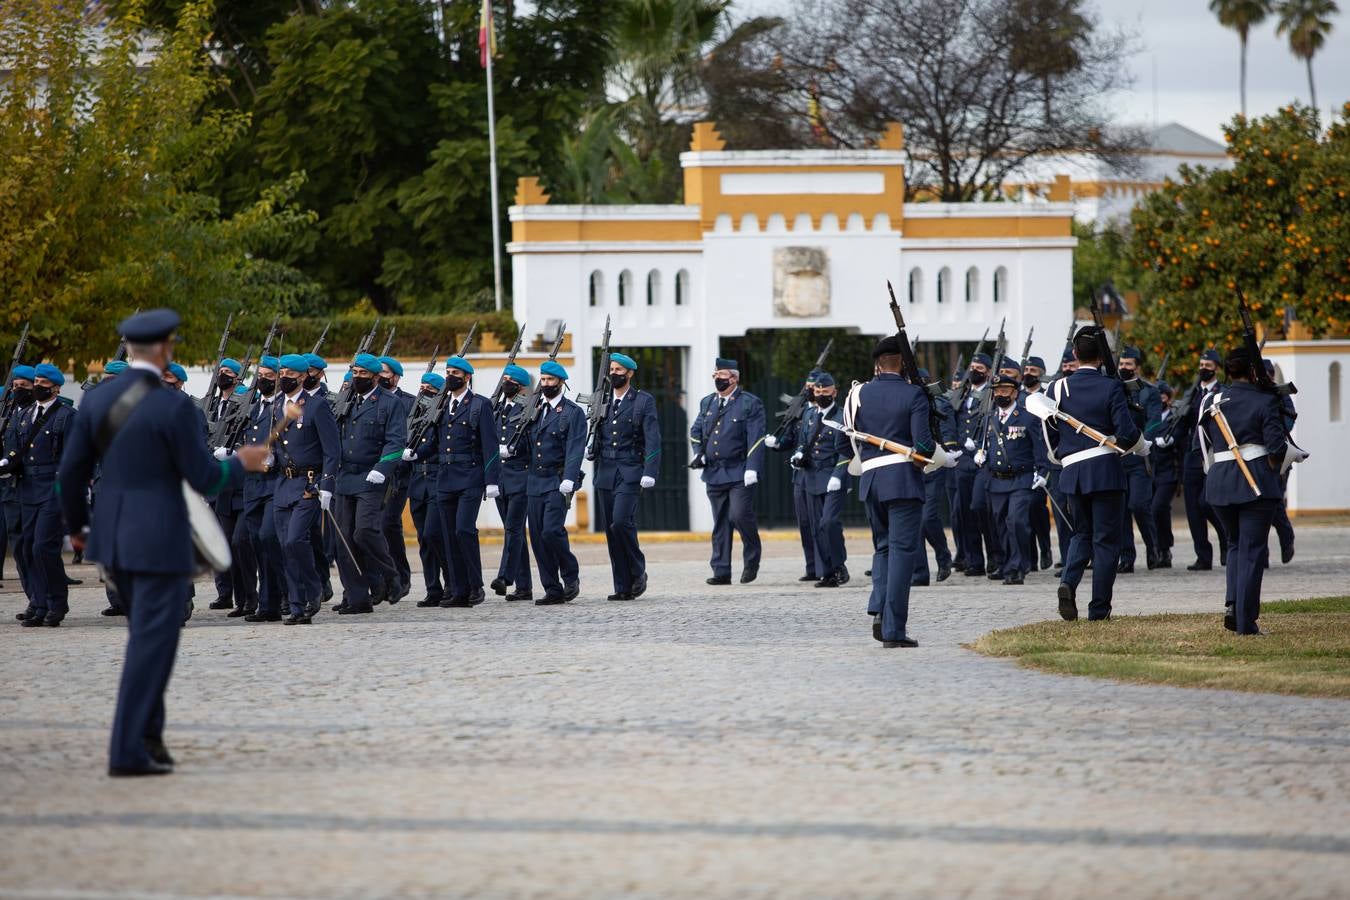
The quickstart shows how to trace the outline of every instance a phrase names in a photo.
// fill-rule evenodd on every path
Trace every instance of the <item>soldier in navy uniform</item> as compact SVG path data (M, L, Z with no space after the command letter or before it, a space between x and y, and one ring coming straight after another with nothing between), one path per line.
M1262 581L1268 555L1268 539L1274 517L1283 499L1282 473L1293 463L1306 458L1306 454L1289 443L1280 398L1257 387L1253 382L1254 361L1243 348L1232 351L1223 362L1229 384L1208 393L1200 405L1197 435L1206 472L1205 485L1206 500L1219 516L1228 539L1230 553L1226 572L1225 627L1242 635L1263 635L1258 625ZM1238 447L1233 452L1216 419L1219 413L1224 418ZM1236 459L1240 455L1260 492L1253 491Z
M374 605L389 599L396 603L401 594L400 576L389 553L383 527L384 506L407 442L406 412L401 403L376 383L381 361L369 352L356 355L351 368L351 403L344 415L337 419L341 452L332 513L344 542L336 558L345 598L337 611L343 615L372 613Z
M934 473L942 480L943 488L946 492L952 533L953 571L964 572L966 566L964 544L962 533L964 513L960 506L957 479L958 473L955 468L943 468ZM951 420L949 428L951 436L955 442L948 451L957 461L965 453L960 440L956 413L953 405L964 376L963 372L959 370L952 374L949 390L945 397L945 405ZM943 448L947 448L945 435Z
M403 523L403 513L408 504L412 463L400 459L394 469L393 487L387 496L383 512L382 527L389 553L398 574L397 590L390 595L389 602L396 603L411 591L411 572L407 554ZM381 370L378 381L380 388L391 395L399 404L405 424L415 402L414 396L401 388L400 383L404 373L403 364L391 357L380 357Z
M959 530L964 552L960 554L965 560L964 575L974 577L986 575L986 549L992 564L997 557L994 548L986 543L988 510L987 493L977 485L979 470L974 458L983 429L983 415L981 411L988 386L991 358L982 352L973 356L969 365L971 389L960 409L955 410L958 439L964 452L954 472L957 486L957 507L961 512Z
M1020 388L1018 381L1001 371L992 382L993 408L984 446L978 452L981 459L976 461L989 472L991 509L995 533L1003 538L1003 585L1021 585L1034 562L1029 555L1034 546L1031 534L1031 508L1034 490L1045 486L1047 461L1039 420L1018 403Z
M1048 460L1048 480L1046 492L1051 501L1052 516L1054 520L1059 552L1059 556L1054 566L1056 574L1060 574L1068 557L1068 550L1073 534L1073 526L1068 517L1068 499L1064 492L1060 483L1062 468L1054 457ZM1054 377L1046 386L1046 390L1057 381L1067 377L1077 370L1079 361L1074 357L1072 347L1063 352L1060 368Z
M1273 527L1276 533L1281 551L1281 563L1286 564L1292 561L1295 551L1294 545L1295 539L1294 529L1287 513L1287 486L1288 470L1286 469L1282 478L1282 499L1274 517ZM1286 432L1291 433L1298 415L1293 400L1290 395L1281 395L1280 401ZM1263 360L1266 374L1273 379L1275 374L1274 364L1269 360Z
M277 531L273 499L280 474L278 466L273 465L259 472L250 472L245 476L243 490L244 513L242 530L248 540L258 568L258 601L256 610L244 617L246 622L257 623L282 621L282 602L286 592L283 555ZM280 362L274 355L260 358L255 374L257 393L255 401L249 410L241 446L261 445L266 442L273 422L273 403L278 396L277 379Z
M640 549L636 517L641 491L654 487L660 470L661 439L655 400L652 395L633 386L631 381L638 368L631 356L612 352L609 373L614 396L606 419L598 426L597 451L594 463L595 486L609 551L615 593L606 598L612 601L627 601L639 598L647 589L645 556Z
M565 524L566 510L582 479L581 465L585 452L587 425L585 411L562 394L568 375L565 368L552 359L540 367L539 386L544 405L540 416L527 432L523 443L530 454L528 477L529 509L529 536L545 594L535 605L552 605L566 603L579 595L579 567L571 550Z
M1131 523L1137 528L1144 545L1147 569L1157 568L1158 556L1157 537L1152 515L1152 465L1140 457L1130 456L1122 459L1127 481L1127 507L1122 525L1122 553L1118 568L1119 573L1133 573L1137 555ZM1161 399L1156 389L1141 378L1139 372L1142 355L1138 347L1126 346L1121 351L1118 367L1121 380L1126 392L1127 404L1136 425L1147 438L1156 431L1161 414Z
M331 394L325 382L327 363L324 358L315 353L303 354L307 366L302 375L302 386L307 395L328 398Z
M10 554L14 560L21 586L27 595L26 563L19 552L19 540L21 532L21 510L16 479L13 473L0 470L0 497L2 501L6 531L5 537ZM14 393L14 405L6 433L2 436L3 448L16 447L20 440L20 426L33 402L33 382L37 374L32 366L20 365L13 369L10 380L10 388ZM30 610L17 614L20 622Z
M0 471L16 474L21 516L18 553L25 569L28 604L22 625L58 627L68 612L68 584L61 556L64 534L60 502L56 489L58 467L78 417L74 409L59 400L59 389L64 383L64 374L55 366L44 362L34 368L33 402L18 420L16 440L6 446L4 458L0 458ZM78 487L83 497L88 485L88 479Z
M907 630L908 608L914 563L922 541L922 512L925 495L923 472L918 463L864 442L854 444L861 458L860 498L866 503L874 537L873 584L867 612L873 616L873 636L887 649L918 646ZM898 339L889 335L878 343L872 352L877 374L872 381L857 388L846 405L855 429L905 446L932 459L933 470L952 462L930 432L929 403L922 389L908 382L901 374L902 360Z
M1197 380L1186 416L1177 423L1175 434L1184 441L1179 450L1182 461L1182 481L1185 510L1196 556L1195 562L1187 567L1187 571L1209 571L1213 565L1213 545L1209 538L1208 529L1212 525L1218 537L1221 565L1226 564L1228 542L1219 519L1206 500L1205 475L1198 439L1198 411L1205 398L1218 387L1218 368L1221 361L1217 351L1209 349L1202 354L1198 363Z
M315 569L319 574L322 585L322 600L327 603L334 595L331 580L331 570L336 558L337 540L335 529L324 526L324 516L314 517L311 539L311 550L315 558ZM328 364L323 357L311 352L303 355L307 366L302 375L302 388L307 397L316 397L322 399L332 408L336 402L337 394L329 390L325 381ZM344 384L350 380L351 374L349 370L345 375Z
M809 519L818 563L817 570L823 574L815 586L819 588L836 588L850 581L842 521L843 508L849 489L848 463L853 456L847 440L840 431L828 426L826 422L843 423L843 411L837 402L837 385L831 373L821 372L814 378L813 409L806 410L793 458L807 494Z
M822 580L827 573L819 571L821 556L815 544L815 537L810 518L810 504L807 495L803 470L792 464L792 479L794 512L799 528L799 534L805 561L805 574L797 580L804 582ZM764 443L767 448L779 452L795 451L799 445L805 425L805 414L795 429L786 429L781 439L774 434L766 435ZM814 369L806 378L802 388L813 396L816 379L821 373Z
M944 467L924 474L925 496L923 511L923 536L915 562L915 569L911 583L913 587L928 586L932 580L925 544L932 547L938 569L936 581L940 583L948 579L953 571L953 559L941 521L939 501L942 493L946 491L954 472ZM940 423L939 439L948 455L957 461L963 454L957 436L955 416L947 395L943 394L934 399ZM926 384L930 379L927 369L919 368L919 375Z
M440 464L436 454L437 436L435 428L427 428L418 445L404 453L404 461L412 466L409 487L409 506L417 536L425 590L425 597L416 604L419 608L439 608L442 601L446 599L445 588L451 583L437 499L437 481ZM437 373L427 371L421 378L418 402L429 405L435 402L435 397L444 390L444 377ZM412 423L409 419L410 440Z
M239 617L253 612L256 605L256 597L251 596L251 587L246 582L244 568L238 559L232 559L231 568L226 572L214 573L217 597L207 608L213 610L237 610ZM218 391L214 402L205 410L208 440L212 437L220 421L227 416L234 405L234 392L242 371L242 364L233 358L223 358L214 376ZM215 496L213 505L222 530L227 537L232 537L243 510L241 486L231 486ZM214 446L214 454L217 459L224 459L230 448Z
M1151 513L1154 525L1158 568L1172 568L1171 550L1174 542L1172 523L1172 505L1180 479L1180 472L1177 449L1171 427L1173 415L1171 404L1175 391L1167 382L1159 380L1155 386L1159 394L1161 410L1154 432L1146 435L1154 445L1149 457L1153 468L1153 490L1151 502Z
M485 599L477 524L477 519L483 499L495 499L499 496L501 462L496 428L490 400L472 391L470 383L475 368L466 360L455 355L446 362L446 388L449 394L441 419L435 426L437 438L434 447L413 448L415 456L424 460L439 452L440 468L437 474L437 500L446 557L450 572L450 595L439 604L446 608L466 608L476 606Z
M526 530L529 503L528 484L529 455L524 446L522 435L518 440L515 432L524 425L524 408L521 402L533 402L532 398L520 396L532 383L531 375L523 367L512 364L503 370L502 397L494 413L501 459L500 494L495 501L504 526L504 541L497 577L491 584L495 593L509 601L533 601L533 580ZM521 453L512 455L509 448L513 439L520 441Z
M189 585L196 563L181 483L209 494L239 481L244 470L260 471L267 451L260 447L244 447L233 459L216 461L200 435L190 399L180 392L162 389L161 374L170 361L179 316L171 310L152 310L122 321L120 331L127 341L132 367L117 380L96 386L85 397L79 417L74 420L59 475L61 505L76 548L109 572L129 613L129 633L111 739L109 774L115 776L161 775L171 773L173 761L162 740L165 721L164 694L172 671ZM99 461L103 472L98 505L90 522L85 489Z
M322 396L306 393L302 384L309 364L303 354L286 354L281 357L278 381L280 395L273 402L272 429L279 427L290 407L300 407L301 417L286 426L274 447L275 464L280 470L273 501L275 524L283 554L290 614L282 621L289 625L310 624L325 592L312 543L320 516L331 517L332 499L341 450L339 435L332 408Z
M1111 616L1113 588L1119 560L1126 480L1120 454L1058 419L1042 421L1043 437L1062 466L1061 485L1069 503L1074 532L1058 589L1059 613L1067 622L1077 619L1076 591L1090 558L1092 563L1092 596L1089 608L1089 620L1105 620ZM1110 438L1124 452L1147 456L1148 445L1129 412L1122 384L1098 371L1102 361L1098 342L1102 331L1095 326L1086 326L1074 337L1074 353L1080 365L1070 376L1057 381L1047 392L1059 409Z
M1033 489L1031 501L1031 528L1034 544L1034 550L1039 550L1039 568L1047 571L1052 568L1053 560L1050 531L1051 518L1047 499L1049 467L1048 460L1044 471L1047 476L1047 484ZM1045 361L1039 356L1030 356L1022 368L1022 395L1019 399L1019 405L1025 406L1025 396L1042 390L1041 380L1045 374Z
M703 469L702 477L711 506L714 521L711 566L713 574L706 582L712 585L731 584L732 527L741 535L744 557L741 584L753 582L757 576L761 555L761 545L753 507L754 491L763 462L766 420L762 401L739 387L739 370L736 360L718 358L713 376L716 392L702 398L698 414L689 430L694 456L694 467Z

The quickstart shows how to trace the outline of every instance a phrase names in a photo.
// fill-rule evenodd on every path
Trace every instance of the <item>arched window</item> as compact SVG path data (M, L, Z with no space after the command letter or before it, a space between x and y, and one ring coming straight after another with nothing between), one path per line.
M974 266L967 270L965 277L965 299L966 303L970 303L977 302L979 298L979 278L978 271Z
M1340 422L1342 418L1341 390L1342 374L1342 367L1340 362L1333 362L1329 367L1329 420L1333 422Z
M922 269L915 267L910 270L908 281L908 302L911 304L922 302Z
M687 270L682 269L677 272L675 283L675 295L674 302L676 306L682 306L686 304L689 296L689 274Z
M600 307L603 303L603 278L602 274L599 270L595 270L590 274L589 283L589 305L592 307Z
M998 267L994 273L993 288L993 302L997 304L1004 301L1007 296L1007 269L1004 267Z
M625 269L620 273L618 287L618 305L621 307L627 306L632 296L632 275L631 271Z
M648 306L655 306L659 302L661 285L660 284L660 273L656 270L650 270L647 279L646 301Z
M951 272L949 268L945 267L940 270L938 275L936 303L940 304L944 303L949 297L951 292Z

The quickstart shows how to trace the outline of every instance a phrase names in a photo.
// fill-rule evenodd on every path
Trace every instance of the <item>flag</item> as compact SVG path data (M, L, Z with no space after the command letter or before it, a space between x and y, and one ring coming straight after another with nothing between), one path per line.
M491 6L491 0L483 0L480 21L479 43L480 55L480 65L484 68L488 67L489 55L496 57L497 53L497 44Z

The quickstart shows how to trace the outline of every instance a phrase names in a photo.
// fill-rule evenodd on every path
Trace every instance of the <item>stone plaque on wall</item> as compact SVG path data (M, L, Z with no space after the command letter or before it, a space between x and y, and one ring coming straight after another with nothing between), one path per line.
M802 317L826 317L830 311L830 288L827 252L821 247L779 247L774 250L774 275L773 279L775 314L779 316Z

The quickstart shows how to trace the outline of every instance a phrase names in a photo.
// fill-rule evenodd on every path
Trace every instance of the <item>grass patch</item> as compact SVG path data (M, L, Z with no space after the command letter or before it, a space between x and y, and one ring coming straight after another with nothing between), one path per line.
M1016 658L1021 665L1056 673L1093 676L1131 682L1324 697L1350 698L1350 596L1264 603L1260 621L1268 637L1240 637L1222 628L1221 614L1171 614L1115 618L1107 622L1045 622L991 632L970 646L985 655Z

